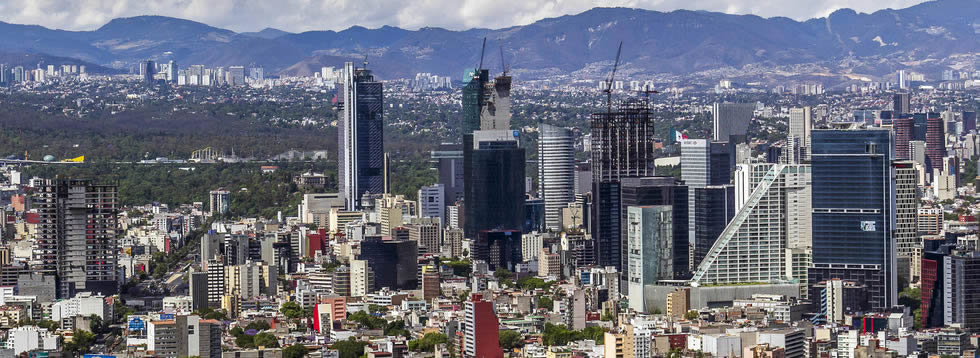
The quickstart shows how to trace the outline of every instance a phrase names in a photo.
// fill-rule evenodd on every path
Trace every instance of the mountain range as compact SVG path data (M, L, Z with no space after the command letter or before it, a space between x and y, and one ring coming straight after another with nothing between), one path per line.
M389 26L373 29L355 26L342 31L315 31L292 33L270 28L257 32L239 33L188 20L158 16L118 18L93 31L69 31L0 22L0 52L34 54L62 57L122 70L133 69L140 60L175 61L182 67L194 64L210 66L263 66L268 74L307 75L323 66L339 66L345 61L367 61L381 78L409 77L420 71L457 77L480 62L482 39L488 39L483 62L493 69L509 66L516 75L528 78L543 78L575 72L600 76L611 66L619 41L623 41L623 66L632 74L685 74L757 64L770 67L816 64L868 75L883 75L903 66L948 66L948 58L966 58L969 65L980 52L980 0L936 0L902 9L885 9L868 14L846 9L838 10L826 17L800 21L782 17L764 18L756 16L682 10L666 12L624 8L597 8L578 14L545 19L527 25L498 29L475 29L455 31L439 28L403 29Z

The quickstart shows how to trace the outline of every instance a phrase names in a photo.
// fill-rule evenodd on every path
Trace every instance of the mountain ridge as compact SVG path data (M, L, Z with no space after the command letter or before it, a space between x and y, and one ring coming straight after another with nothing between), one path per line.
M980 51L980 0L937 0L901 9L881 9L868 14L841 8L825 17L799 21L784 17L765 18L755 15L735 15L699 10L675 10L667 12L627 8L594 8L581 13L542 19L529 24L495 29L450 30L431 26L412 31L388 25L373 29L356 25L341 31L326 30L292 33L270 28L251 33L240 33L189 20L160 16L139 16L113 19L94 31L53 30L35 25L19 25L0 22L0 31L9 35L0 38L0 51L34 53L73 58L116 68L133 68L140 60L175 61L182 66L201 64L209 66L245 65L266 67L267 72L288 75L304 74L317 66L340 66L344 60L362 61L366 54L380 78L409 77L420 71L456 77L479 62L481 38L488 38L488 63L499 64L497 47L502 47L514 74L528 78L544 78L563 73L600 73L611 64L618 41L624 41L623 66L637 75L684 74L753 65L778 66L819 63L826 64L862 60L858 70L881 75L904 63L935 62L954 54L974 54Z

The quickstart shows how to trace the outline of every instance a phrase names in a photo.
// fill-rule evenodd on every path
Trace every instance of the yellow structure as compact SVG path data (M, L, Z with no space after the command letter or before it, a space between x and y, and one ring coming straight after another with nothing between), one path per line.
M85 158L84 154L83 156L79 156L74 158L65 159L61 161L63 162L80 163L83 163L85 159Z

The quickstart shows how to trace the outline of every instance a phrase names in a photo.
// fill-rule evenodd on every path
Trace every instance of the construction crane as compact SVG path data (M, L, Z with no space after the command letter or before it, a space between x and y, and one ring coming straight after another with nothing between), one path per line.
M650 106L650 94L659 94L660 92L649 88L649 85L644 85L644 89L640 91L636 91L639 93L644 94L646 102L646 106L649 110Z
M485 51L486 43L486 37L484 37L482 46L481 51L481 53L479 65L477 68L478 75L479 71L483 69L483 63Z
M612 87L614 79L615 74L617 70L621 54L622 46L622 41L621 41L618 48L615 59L614 66L609 77L606 82L606 87L604 91L607 95L607 113L611 113L611 105Z
M506 64L504 58L504 53L502 47L502 43L499 44L499 45L502 70L503 72L503 76L506 76L509 71L509 69Z

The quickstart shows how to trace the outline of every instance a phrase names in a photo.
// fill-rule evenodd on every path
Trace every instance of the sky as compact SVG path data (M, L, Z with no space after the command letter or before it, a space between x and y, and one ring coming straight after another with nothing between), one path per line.
M923 2L919 0L0 0L0 21L21 24L35 24L57 29L74 30L95 30L113 18L143 15L160 15L188 19L239 32L259 30L270 27L292 32L316 30L341 30L356 25L372 28L388 25L409 29L424 27L440 27L456 30L475 28L499 28L528 24L541 19L579 13L595 7L626 7L665 11L680 9L718 11L733 14L752 14L765 17L783 16L799 20L825 16L837 9L850 8L864 13L886 8L899 9Z

